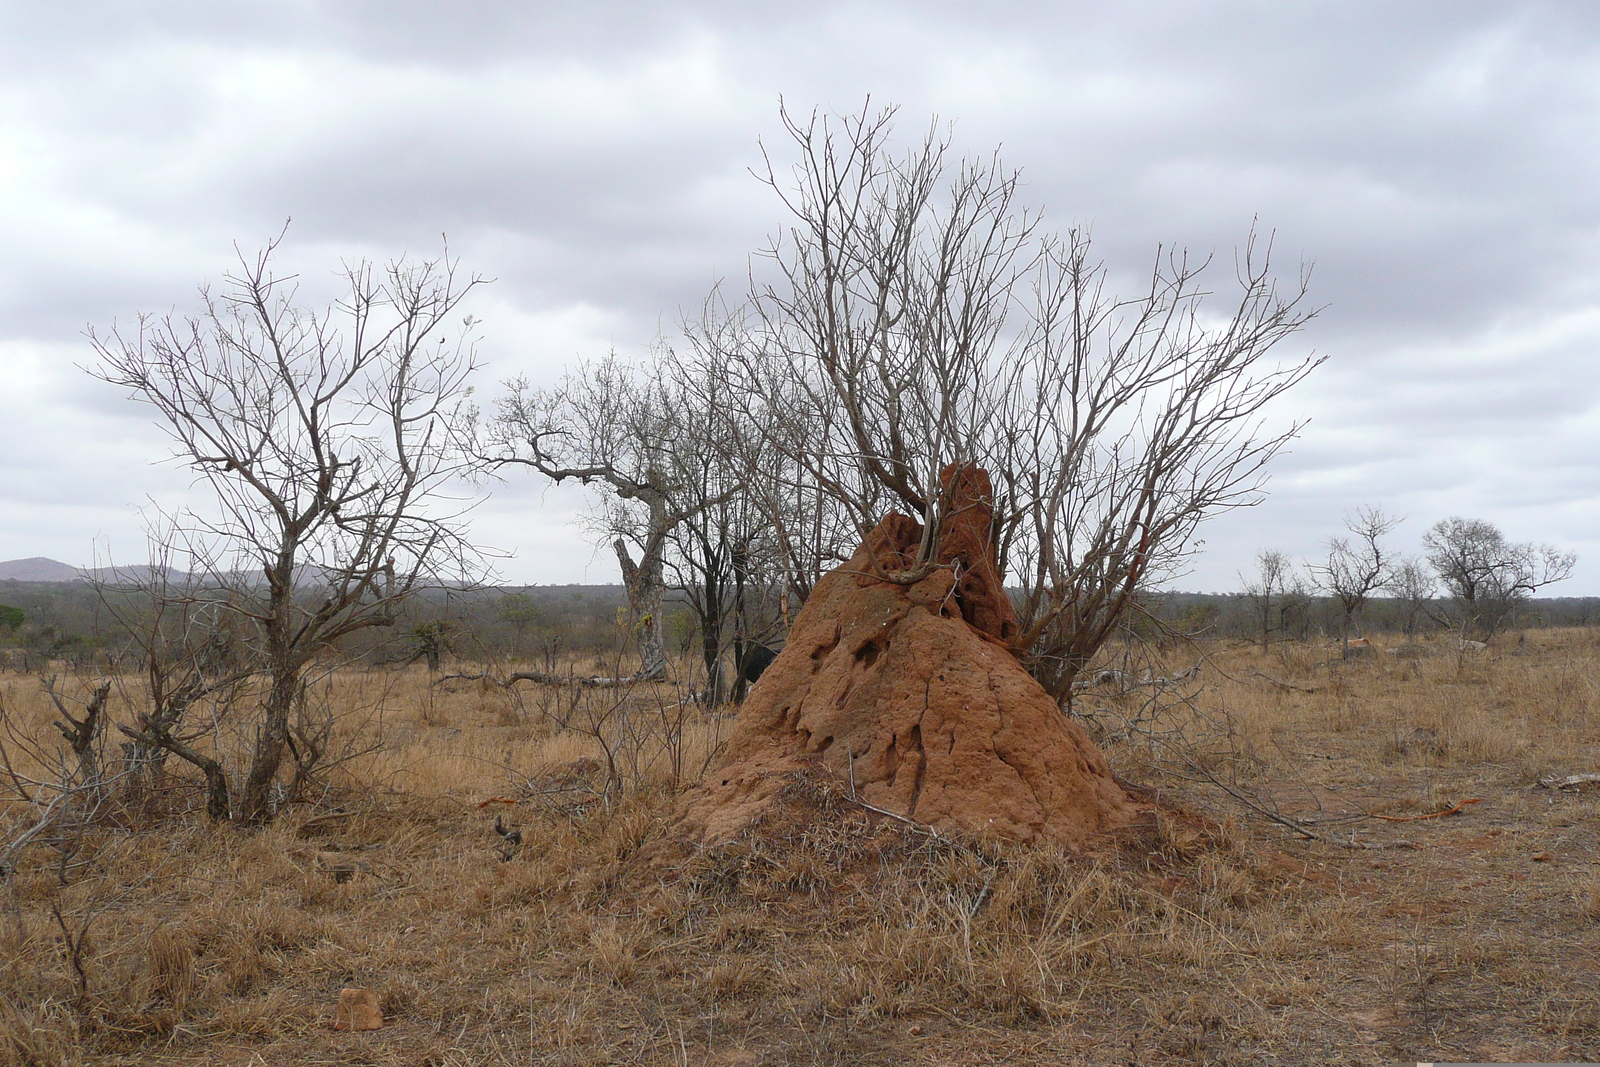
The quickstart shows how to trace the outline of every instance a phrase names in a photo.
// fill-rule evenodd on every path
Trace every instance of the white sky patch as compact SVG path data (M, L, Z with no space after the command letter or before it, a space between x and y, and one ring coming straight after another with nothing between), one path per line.
M164 436L131 409L113 416L83 404L78 395L84 376L69 361L84 354L23 341L0 342L0 366L6 374L6 388L0 390L0 454L6 457L5 507L0 507L0 556L9 559L43 555L78 564L89 560L95 538L108 538L142 555L145 546L138 509L157 497L175 506L190 500L191 475L164 459L170 453ZM111 386L98 385L108 394L116 393Z
M489 562L507 584L620 584L619 565L609 545L600 542L584 524L584 515L595 506L597 491L570 482L557 486L525 469L509 467L501 470L502 483L490 486L490 497L472 514L476 540L500 554Z
M500 381L525 375L536 388L557 384L566 369L579 362L600 358L618 342L619 318L607 309L585 304L536 310L494 298L492 287L484 300L478 301L474 313L483 320L486 340L481 349L488 381L480 383L480 392L498 394Z

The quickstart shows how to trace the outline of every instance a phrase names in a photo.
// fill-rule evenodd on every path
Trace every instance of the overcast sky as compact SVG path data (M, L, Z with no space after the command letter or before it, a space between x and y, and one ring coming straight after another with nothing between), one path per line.
M1600 595L1600 6L1589 3L1358 2L573 4L368 2L166 3L8 0L0 15L0 558L144 559L141 508L183 502L191 479L171 464L148 411L87 376L85 329L194 305L194 288L227 270L235 242L253 249L293 218L284 258L311 278L328 278L341 259L435 253L442 232L465 266L497 279L470 307L482 320L485 398L514 373L549 382L572 360L642 350L782 225L781 205L750 174L762 138L779 147L778 99L795 109L859 110L865 98L900 105L907 135L936 115L955 122L957 146L1023 169L1026 199L1055 226L1086 225L1115 271L1141 271L1161 242L1229 256L1258 219L1287 268L1314 261L1312 299L1327 309L1281 355L1326 354L1327 364L1280 403L1279 418L1311 418L1307 431L1275 465L1267 502L1204 527L1205 551L1180 587L1228 591L1263 546L1311 557L1357 505L1407 515L1394 546L1413 551L1425 527L1450 514L1491 519L1517 540L1546 541L1581 554L1576 577L1552 593ZM515 554L498 569L515 582L616 582L615 560L587 545L573 519L582 497L514 476L474 513L477 539Z

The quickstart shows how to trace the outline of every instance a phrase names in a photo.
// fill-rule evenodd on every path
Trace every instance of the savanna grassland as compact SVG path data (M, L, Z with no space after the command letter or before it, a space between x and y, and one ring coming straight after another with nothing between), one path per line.
M1143 684L1132 672L1081 692L1075 707L1124 780L1142 788L1153 812L1084 856L937 837L861 808L841 782L797 781L782 812L734 842L684 857L661 846L677 793L703 772L732 720L680 701L677 690L573 690L433 677L420 667L340 673L344 762L261 831L211 823L182 786L35 837L0 890L0 1064L871 1064L1378 1063L1399 1060L1599 1060L1600 788L1542 786L1541 779L1600 770L1600 631L1570 628L1506 636L1488 652L1461 652L1442 639L1345 661L1323 644L1171 649L1168 674L1202 660L1197 679ZM0 689L12 725L50 739L55 711L32 676L4 675ZM334 1002L349 985L378 991L386 1026L358 1034L332 1031ZM14 842L41 814L9 784L0 813L0 842Z

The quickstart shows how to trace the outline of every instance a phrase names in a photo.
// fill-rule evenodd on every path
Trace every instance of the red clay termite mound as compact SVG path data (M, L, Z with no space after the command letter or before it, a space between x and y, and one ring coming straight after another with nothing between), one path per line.
M1051 842L1081 848L1093 835L1128 823L1135 806L1116 783L1101 753L1024 669L1009 646L1018 624L998 577L990 541L991 485L985 472L970 468L944 473L947 508L938 568L913 585L899 584L878 576L913 566L923 527L905 514L890 514L873 529L852 559L823 578L795 622L785 648L755 686L741 711L722 764L682 800L678 830L708 845L729 839L762 815L794 772L818 763L853 785L861 801L939 829L1024 842Z

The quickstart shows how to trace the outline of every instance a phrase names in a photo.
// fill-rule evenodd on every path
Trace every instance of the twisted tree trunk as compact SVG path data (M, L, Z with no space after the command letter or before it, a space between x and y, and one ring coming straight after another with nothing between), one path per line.
M667 663L661 631L663 618L662 612L664 595L663 562L658 545L665 539L652 537L650 545L638 563L632 559L623 540L619 537L614 543L629 601L630 614L638 633L641 664L633 680L654 680L666 678Z

